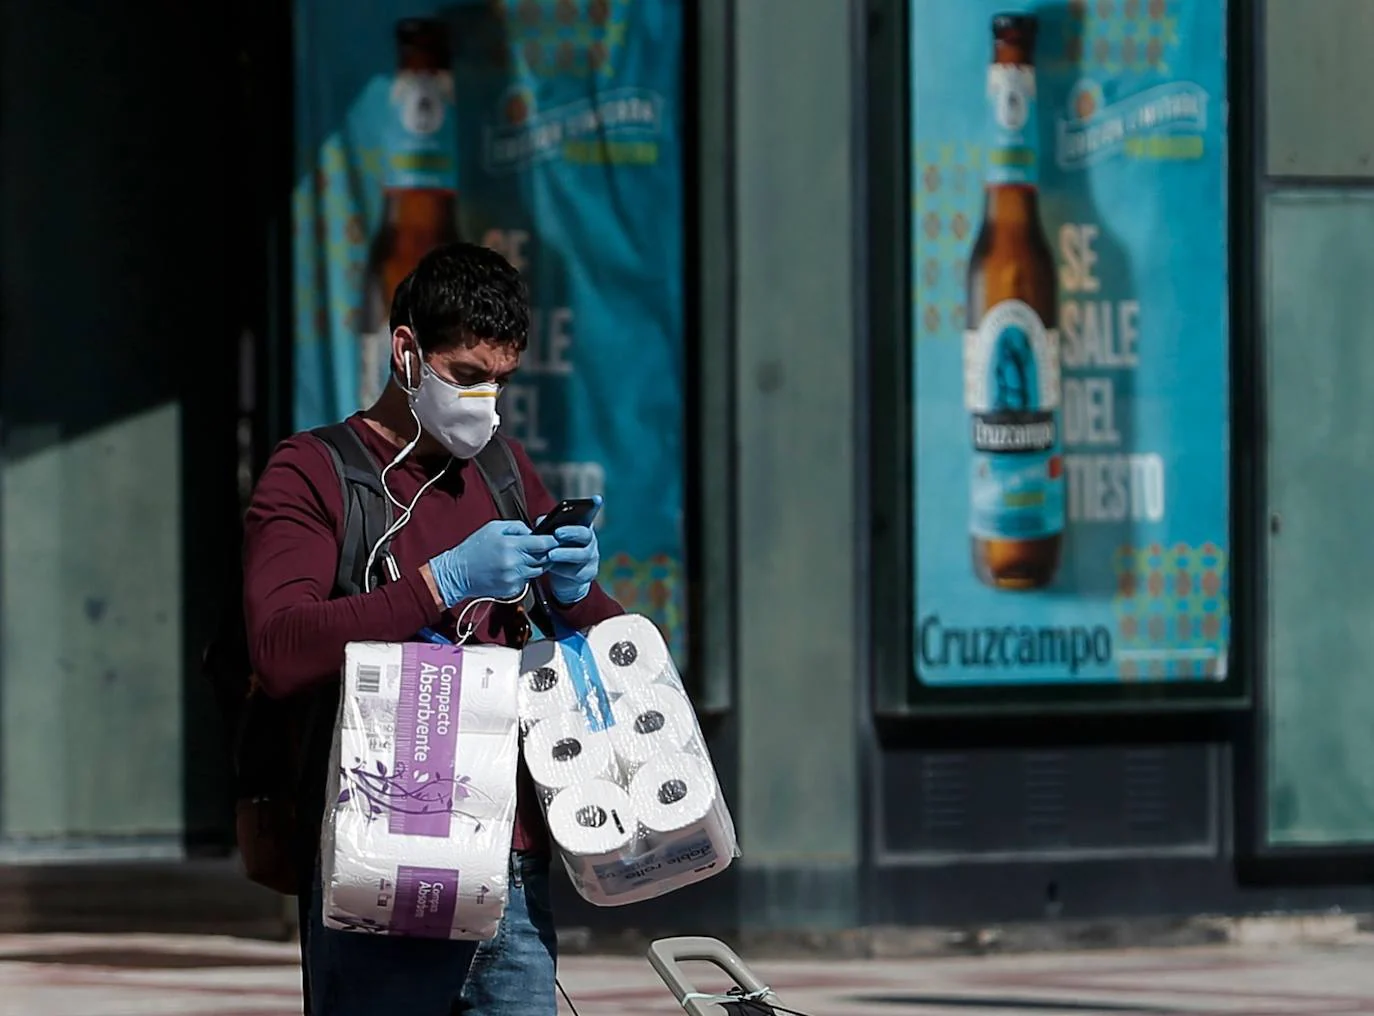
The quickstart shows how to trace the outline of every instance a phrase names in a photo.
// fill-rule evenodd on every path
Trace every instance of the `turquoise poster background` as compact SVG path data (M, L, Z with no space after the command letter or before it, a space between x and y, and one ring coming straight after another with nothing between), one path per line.
M683 497L683 209L681 111L681 0L480 0L454 3L390 0L349 3L296 0L298 177L294 195L296 335L295 425L302 429L347 416L374 389L359 363L366 316L364 288L369 246L382 220L385 145L395 134L396 21L406 17L438 17L447 23L452 53L451 119L436 135L457 146L448 175L456 168L459 236L498 249L527 276L535 308L529 348L499 407L505 432L524 443L555 498L602 493L606 499L599 523L604 582L627 609L650 616L662 626L681 665L685 657Z
M1010 0L912 0L913 150L914 667L920 683L941 686L1219 680L1226 676L1229 629L1227 547L1229 522L1226 9L1218 0L1091 0L1039 3ZM984 214L984 187L995 124L987 95L995 13L1024 12L1037 15L1035 128L1039 151L1040 213L1057 280L1065 523L1061 564L1049 585L1029 591L995 588L976 577L970 546L972 443L964 390L964 338L969 260Z

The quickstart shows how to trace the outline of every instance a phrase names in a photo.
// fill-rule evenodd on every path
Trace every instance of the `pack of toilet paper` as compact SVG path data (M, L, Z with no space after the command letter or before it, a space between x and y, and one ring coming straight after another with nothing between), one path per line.
M531 643L522 654L518 701L523 736L521 750L544 807L547 824L575 888L588 901L601 906L616 906L654 898L722 872L739 853L734 827L694 711L662 635L650 620L636 614L607 619L582 634Z
M347 645L321 841L323 920L330 928L411 937L479 940L494 937L506 905L519 754L517 699L520 653L501 647L366 642Z

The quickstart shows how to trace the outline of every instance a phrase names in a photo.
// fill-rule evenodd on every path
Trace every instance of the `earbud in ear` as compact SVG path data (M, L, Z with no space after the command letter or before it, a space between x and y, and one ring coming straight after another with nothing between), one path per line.
M404 366L406 385L408 389L413 387L411 367L411 352L407 349L404 354Z

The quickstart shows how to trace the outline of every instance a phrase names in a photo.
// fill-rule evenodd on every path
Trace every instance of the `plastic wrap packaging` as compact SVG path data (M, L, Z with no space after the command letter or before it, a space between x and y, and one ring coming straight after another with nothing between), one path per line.
M523 652L518 697L526 764L539 791L549 829L574 886L584 899L599 906L617 906L654 898L723 872L739 853L734 826L692 706L662 636L650 620L634 614L609 619L581 634L532 643Z
M519 753L517 698L521 654L514 649L426 644L350 643L347 648L321 841L324 923L330 928L412 937L479 940L494 937L506 905Z

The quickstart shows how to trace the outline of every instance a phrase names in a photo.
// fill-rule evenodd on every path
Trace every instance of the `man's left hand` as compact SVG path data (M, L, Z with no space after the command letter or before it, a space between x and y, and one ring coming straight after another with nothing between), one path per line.
M556 530L554 534L559 544L546 554L549 565L547 575L551 592L560 604L570 606L580 601L588 595L599 570L599 548L594 530L589 527L569 526Z

